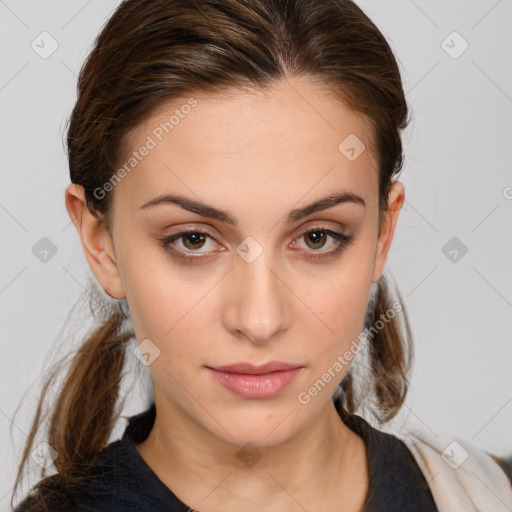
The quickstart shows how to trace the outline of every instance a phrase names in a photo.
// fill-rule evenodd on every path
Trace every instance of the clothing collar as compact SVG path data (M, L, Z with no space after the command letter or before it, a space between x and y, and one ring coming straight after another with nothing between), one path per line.
M409 511L411 503L415 503L415 511L436 511L433 498L428 485L413 457L404 442L393 435L380 431L371 426L364 418L355 414L345 414L342 419L347 426L362 438L366 447L369 482L369 489L363 511L378 510L383 512L390 511L396 512ZM141 465L145 467L146 471L154 482L160 482L157 486L160 492L167 492L177 499L165 485L157 477L138 452L135 445L144 441L148 436L153 426L156 416L156 407L153 401L148 409L129 418L122 440L126 448L138 462L137 466ZM165 487L165 491L160 487Z

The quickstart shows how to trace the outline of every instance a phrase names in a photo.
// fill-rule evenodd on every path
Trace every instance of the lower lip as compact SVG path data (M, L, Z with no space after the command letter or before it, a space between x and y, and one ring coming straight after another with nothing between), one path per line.
M208 369L215 379L227 389L245 398L257 399L273 397L283 390L298 374L302 368L301 367L292 369L275 371L270 373L257 375L253 374L242 374L215 370L208 367Z

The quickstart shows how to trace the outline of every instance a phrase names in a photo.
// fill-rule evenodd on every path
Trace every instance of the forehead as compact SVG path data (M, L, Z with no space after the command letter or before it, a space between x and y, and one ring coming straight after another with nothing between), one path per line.
M325 86L305 79L287 79L264 91L232 89L223 93L183 96L161 106L132 131L125 141L126 152L119 166L127 164L130 171L116 189L116 194L122 194L139 205L160 193L177 189L195 194L199 197L210 197L212 188L219 194L236 189L239 194L266 196L267 200L284 191L296 201L310 190L314 196L332 187L339 189L345 187L362 195L376 192L377 164L373 149L373 129L365 116L349 108L334 96Z

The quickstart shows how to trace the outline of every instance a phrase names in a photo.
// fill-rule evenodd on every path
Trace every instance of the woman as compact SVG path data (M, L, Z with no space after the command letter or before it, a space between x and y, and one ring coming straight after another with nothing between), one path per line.
M99 327L86 339L74 359L51 412L47 456L59 472L42 479L16 510L178 511L277 510L409 511L500 510L512 506L512 489L499 465L477 448L409 432L384 433L354 413L365 409L383 424L395 417L405 399L411 360L410 331L401 297L391 298L382 274L406 192L397 178L402 166L401 130L406 127L408 111L396 61L383 35L358 7L349 0L125 0L102 30L79 76L77 101L69 123L68 146L71 181L65 196L67 210L77 230L93 275L111 300ZM133 356L152 374L152 402L144 412L131 418L121 440L107 442L121 410L119 403L126 359ZM18 474L18 485L40 421L45 386Z

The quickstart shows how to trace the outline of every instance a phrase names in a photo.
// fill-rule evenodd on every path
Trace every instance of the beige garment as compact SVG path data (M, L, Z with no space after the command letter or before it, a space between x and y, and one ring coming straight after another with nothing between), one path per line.
M440 512L512 512L512 485L504 471L490 455L470 441L445 433L435 433L426 428L414 427L385 429L390 433L402 440L412 453L428 483L437 506Z

